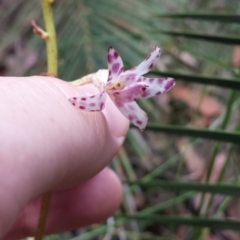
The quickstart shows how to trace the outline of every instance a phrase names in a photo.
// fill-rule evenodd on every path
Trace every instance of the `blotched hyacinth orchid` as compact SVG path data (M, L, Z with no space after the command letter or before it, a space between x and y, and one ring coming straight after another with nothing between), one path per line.
M73 97L68 100L75 106L83 110L90 111L99 111L103 110L107 96L108 95L125 117L129 119L133 124L143 130L147 123L148 118L146 113L139 107L135 100L139 98L147 98L159 95L167 91L174 86L174 79L170 78L148 78L141 76L147 73L153 67L160 56L161 52L160 48L156 47L154 51L149 54L144 61L137 66L129 70L125 71L121 57L118 54L113 47L109 47L107 56L108 70L99 70L92 78L93 84L100 90L100 94L91 96Z

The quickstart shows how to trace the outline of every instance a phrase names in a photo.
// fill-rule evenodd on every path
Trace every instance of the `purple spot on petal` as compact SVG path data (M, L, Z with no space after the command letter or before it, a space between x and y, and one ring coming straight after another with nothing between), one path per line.
M78 98L74 97L71 99L75 100Z
M112 67L112 69L113 73L117 73L119 69L120 65L119 63L115 63Z
M117 52L114 52L114 57L116 60L119 56Z
M94 98L95 96L94 95L89 98Z
M125 75L130 78L134 78L138 75L136 74L133 73Z
M151 55L151 52L146 58L147 61L150 57Z
M153 62L149 67L149 69L152 69L153 67Z
M128 118L130 121L133 121L134 117L131 115L129 115Z
M148 92L144 92L142 95L142 97L147 97L151 94Z
M119 74L123 72L124 71L124 67L121 67L118 73Z
M91 103L90 106L94 107L96 104L95 103Z
M73 106L75 106L75 103L72 103Z
M158 96L157 95L161 94L161 91L159 91L154 95Z
M134 110L134 107L132 105L128 105L128 106L130 110Z
M151 83L155 80L152 78L150 78L149 81Z
M100 109L101 111L104 107L104 105L103 101L100 105Z
M146 89L146 87L142 87L142 88L143 93Z
M140 125L142 124L142 121L138 120L135 122Z
M165 81L163 79L158 79L158 84L161 84Z
M142 78L138 78L137 82L141 82L142 80Z
M86 101L86 98L81 98L82 101Z
M165 89L167 90L171 88L174 84L174 80L170 81L166 84Z
M79 108L84 110L86 108L84 106L80 106Z
M123 102L119 101L118 102L116 98L115 101L115 102L118 107L122 107L123 106Z

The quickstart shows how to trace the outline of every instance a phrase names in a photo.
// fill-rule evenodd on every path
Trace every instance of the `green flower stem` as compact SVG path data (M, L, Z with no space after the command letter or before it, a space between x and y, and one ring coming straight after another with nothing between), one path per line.
M53 17L52 9L51 5L53 2L53 0L41 0L41 2L43 13L46 31L48 35L48 37L44 40L46 41L47 55L47 59L48 65L47 69L48 73L50 73L56 76L57 76L58 72L57 55L57 50L56 35ZM41 206L40 215L37 230L35 237L35 240L40 240L43 238L45 225L46 223L51 197L51 192L48 192L43 195Z
M51 192L48 192L43 195L42 200L40 214L37 230L35 237L35 240L42 240L44 234L44 230L47 218L49 208L50 204L51 196Z
M51 4L55 1L51 0L41 0L41 2L46 31L47 32L49 37L46 39L47 55L48 68L48 72L53 74L57 76L58 71L57 56L57 50L56 35L53 17L52 9Z

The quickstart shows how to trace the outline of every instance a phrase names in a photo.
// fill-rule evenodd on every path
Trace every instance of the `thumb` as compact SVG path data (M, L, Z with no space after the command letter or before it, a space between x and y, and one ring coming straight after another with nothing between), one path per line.
M54 78L36 76L19 78L12 77L6 78L0 78L0 111L3 117L0 126L0 143L1 147L0 152L0 189L4 189L6 194L2 198L0 195L0 215L5 217L5 221L12 216L9 212L10 208L14 217L16 216L29 200L47 191L72 187L89 179L98 173L107 165L114 155L122 142L128 128L128 121L117 109L110 99L107 100L104 112L93 112L89 113L73 107L68 101L68 97L84 95L88 91L94 91L93 86L87 86L83 88L76 88L65 82ZM18 199L17 205L15 199Z

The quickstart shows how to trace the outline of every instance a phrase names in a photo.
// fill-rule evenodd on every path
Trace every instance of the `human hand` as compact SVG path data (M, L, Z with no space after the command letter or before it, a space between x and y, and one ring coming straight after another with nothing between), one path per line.
M40 211L41 195L46 192L53 191L46 229L46 233L52 233L70 230L104 220L117 209L121 201L121 184L116 175L109 169L105 167L112 158L122 143L128 127L128 121L108 98L104 112L97 112L89 113L73 107L68 101L69 97L76 95L80 96L87 92L95 93L94 87L87 85L80 88L74 87L67 83L54 78L36 76L25 78L10 77L6 78L0 78L0 110L1 114L0 137L0 238L13 240L35 234Z

